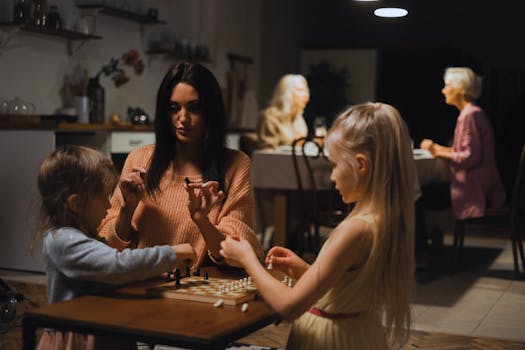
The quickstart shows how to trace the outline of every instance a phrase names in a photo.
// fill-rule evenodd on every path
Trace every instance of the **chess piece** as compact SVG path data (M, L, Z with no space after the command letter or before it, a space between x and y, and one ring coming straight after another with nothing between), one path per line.
M175 287L176 289L180 288L181 285L180 280L180 273L179 269L176 269L175 274Z
M186 268L186 272L185 277L189 277L191 276L189 264L188 266L187 264Z
M205 272L204 276L204 280L208 280L209 278L208 272Z
M268 270L272 270L273 268L273 257L270 257L269 263L267 267Z
M216 301L213 305L215 307L219 307L223 305L224 301L223 299L220 299Z
M201 275L200 268L199 266L196 270L197 271L194 271L193 275L195 276L199 276Z
M243 303L242 306L242 312L246 312L248 308L248 304L247 303Z

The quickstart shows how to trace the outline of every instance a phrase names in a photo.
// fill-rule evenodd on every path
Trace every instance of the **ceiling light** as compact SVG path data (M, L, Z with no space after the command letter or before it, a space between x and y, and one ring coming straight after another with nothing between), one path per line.
M407 9L401 8L389 7L386 7L382 8L375 9L373 14L379 17L386 17L391 18L398 17L402 17L406 16L408 13Z

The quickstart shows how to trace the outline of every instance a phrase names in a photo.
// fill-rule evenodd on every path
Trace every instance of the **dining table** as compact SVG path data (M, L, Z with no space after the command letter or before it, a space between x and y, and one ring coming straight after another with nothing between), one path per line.
M279 321L277 315L261 297L246 302L247 310L240 305L222 305L218 307L212 303L147 296L147 289L164 282L159 278L133 283L103 294L81 296L70 300L42 306L25 312L23 316L23 350L35 349L37 328L43 328L80 333L109 336L117 338L133 339L144 343L198 349L224 349L232 342L274 322ZM212 277L237 279L246 275L240 269L209 267L201 268L201 274L207 274Z
M273 208L272 212L274 229L273 238L273 245L286 246L287 223L288 217L288 199L293 192L298 190L297 179L292 157L293 150L291 146L282 146L276 149L267 149L257 150L252 153L252 185L255 191L262 189L272 192ZM442 159L435 158L428 150L420 149L413 149L413 155L416 173L416 181L414 185L415 199L421 194L421 187L432 183L449 181L449 171L447 163ZM310 163L315 180L317 190L330 190L333 185L330 180L331 166L327 158L326 150L319 156L315 150L310 151L306 150L306 155L311 157ZM298 162L299 170L303 185L308 188L309 184L306 167L303 162ZM301 153L300 148L295 151Z

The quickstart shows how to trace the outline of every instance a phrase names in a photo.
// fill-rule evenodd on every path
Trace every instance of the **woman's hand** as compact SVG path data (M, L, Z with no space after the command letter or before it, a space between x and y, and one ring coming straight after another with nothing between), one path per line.
M177 258L177 263L176 261L177 268L185 268L187 265L191 266L195 263L196 259L196 254L192 246L187 243L182 244L174 245L171 247L176 254Z
M430 150L430 149L433 145L434 144L433 140L429 139L423 139L420 144L420 147L421 149Z
M144 180L146 173L146 169L143 167L133 167L131 172L123 175L120 181L119 185L124 201L126 208L132 213L144 196L145 190L145 184Z
M205 183L189 183L184 185L188 195L188 208L191 216L194 221L198 221L203 218L207 217L212 207L224 199L224 192L219 189L219 185L217 181L210 181Z
M230 265L241 267L245 267L250 258L257 260L257 257L252 247L248 241L244 239L238 240L228 236L221 242L221 248L220 253L226 260Z
M265 259L266 266L272 261L273 269L280 271L284 273L292 278L296 279L300 278L309 267L309 265L292 251L286 248L278 246L275 246L270 249Z

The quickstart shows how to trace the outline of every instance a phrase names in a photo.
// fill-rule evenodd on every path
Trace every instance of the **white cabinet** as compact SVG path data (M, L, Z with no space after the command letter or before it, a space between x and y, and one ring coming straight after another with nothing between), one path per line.
M0 199L0 268L34 271L44 271L44 264L41 252L41 245L36 247L32 254L29 250L34 232L39 228L38 216L39 210L39 198L36 183L38 170L43 159L55 149L55 133L51 130L0 130L0 165L2 169L0 173Z
M113 154L128 153L132 150L137 147L143 146L155 143L155 136L154 132L135 132L113 131L110 135L110 153Z

